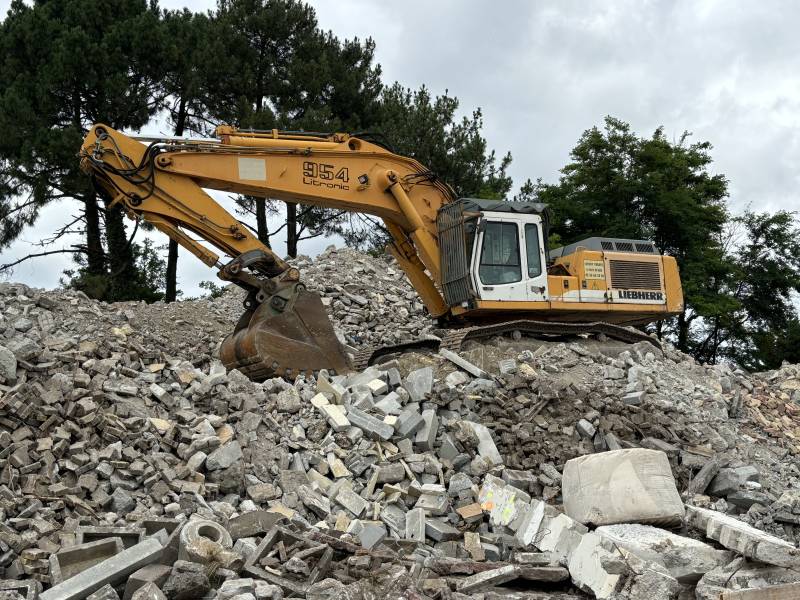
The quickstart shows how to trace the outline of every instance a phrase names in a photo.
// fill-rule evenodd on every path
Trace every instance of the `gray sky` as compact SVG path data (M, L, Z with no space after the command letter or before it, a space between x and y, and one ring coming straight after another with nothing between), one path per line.
M397 81L414 88L424 83L436 93L448 91L460 99L463 111L483 108L486 138L499 155L511 150L514 160L511 172L517 187L528 177L554 181L581 133L610 114L631 123L636 132L648 135L661 124L669 137L678 138L685 129L694 132L694 140L713 142L714 171L724 173L730 181L731 207L737 212L750 205L755 210L800 209L800 72L796 66L800 51L800 3L785 1L600 1L556 0L549 1L407 0L402 3L361 0L313 1L321 26L343 37L374 37L385 83ZM38 224L0 257L0 262L31 252L31 244L56 229L75 207L65 203L47 210ZM69 259L57 255L17 269L12 279L47 287L55 286ZM197 293L196 283L214 277L214 273L189 255L179 263L180 286L189 294ZM161 0L164 7L190 6L197 11L214 7L214 1ZM301 253L316 254L330 242L318 239L301 246ZM3 15L10 0L0 0Z

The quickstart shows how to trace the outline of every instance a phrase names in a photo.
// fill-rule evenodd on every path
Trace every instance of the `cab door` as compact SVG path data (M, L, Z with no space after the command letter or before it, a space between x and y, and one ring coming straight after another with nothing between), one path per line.
M472 270L475 288L481 300L508 301L523 301L527 299L526 278L523 277L523 248L521 242L521 229L518 220L501 216L490 216L485 212L478 229L478 238L472 260Z
M522 217L523 236L525 248L525 263L526 299L530 301L544 301L548 299L546 260L543 239L541 217L532 215Z

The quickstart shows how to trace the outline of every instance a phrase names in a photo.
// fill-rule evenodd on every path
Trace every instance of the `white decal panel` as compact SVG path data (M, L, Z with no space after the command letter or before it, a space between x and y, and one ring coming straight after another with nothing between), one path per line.
M266 181L266 160L262 158L239 157L237 160L238 162L238 175L240 180L249 180Z

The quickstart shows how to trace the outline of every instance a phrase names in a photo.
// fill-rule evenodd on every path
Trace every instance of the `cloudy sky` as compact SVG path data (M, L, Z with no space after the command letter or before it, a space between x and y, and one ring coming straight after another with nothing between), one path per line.
M610 1L553 0L549 1L405 0L402 4L372 0L312 0L321 26L343 37L374 37L385 82L399 81L412 88L425 84L437 94L447 90L460 99L465 112L481 106L485 120L485 136L500 155L509 150L515 159L511 171L517 186L528 177L554 181L581 132L612 115L631 123L637 133L650 134L659 124L675 139L685 130L713 144L714 169L730 179L731 209L800 210L800 71L797 66L800 55L800 4L788 1ZM75 207L67 203L50 209L15 245L0 254L0 263L31 252L32 244L57 228ZM52 288L70 260L57 257L18 267L13 279ZM179 265L180 286L188 294L197 293L197 282L215 275L192 257L184 256ZM205 10L214 7L214 0L187 1L161 0L161 6ZM301 253L316 254L330 242L316 239L301 247ZM0 0L0 9L4 15L10 0Z

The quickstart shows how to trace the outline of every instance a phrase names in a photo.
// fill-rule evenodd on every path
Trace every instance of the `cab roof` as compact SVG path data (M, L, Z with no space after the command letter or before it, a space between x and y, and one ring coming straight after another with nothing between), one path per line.
M470 198L462 198L457 201L462 203L462 210L466 212L504 212L522 214L546 214L548 211L547 204L536 202L524 202L497 200L493 200Z

